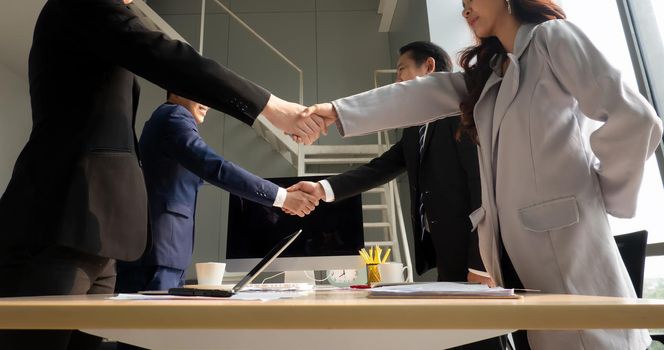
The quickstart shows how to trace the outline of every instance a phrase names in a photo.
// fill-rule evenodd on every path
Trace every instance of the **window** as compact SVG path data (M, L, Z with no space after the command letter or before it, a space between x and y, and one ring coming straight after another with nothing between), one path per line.
M627 37L632 39L630 45L633 49L633 56L638 62L635 66L640 77L642 90L647 92L660 116L664 115L664 72L661 68L661 57L664 57L664 0L620 0L618 4L621 10L624 21L628 26L626 29ZM647 257L646 262L644 289L644 297L655 298L661 298L664 294L664 255ZM664 242L664 233L655 231L649 238L649 245L658 242ZM659 170L659 175L664 174L664 151L660 148L658 154L660 163L659 168L650 171ZM652 208L652 215L657 215L656 211L664 213L664 205L660 202ZM654 191L663 192L661 181L658 188L652 187ZM655 224L655 217L651 222ZM657 196L652 198L657 201Z
M639 68L643 76L647 83L646 87L650 93L656 107L660 113L660 117L664 112L664 70L660 69L659 64L664 53L664 1L660 0L621 0L625 9L625 17L629 17L632 30L635 38L634 46L638 49L639 56L643 63Z
M621 70L625 81L634 88L648 93L660 115L664 114L664 71L655 65L664 55L664 0L621 0L617 1L595 0L559 0L569 19L582 29L615 67ZM662 217L664 213L664 187L662 181L662 169L656 157L651 157L647 162L642 186L640 192L636 216L632 219L618 219L609 217L614 235L647 229L649 233L649 244L664 242L664 228ZM664 256L647 257L645 274L644 297L655 297L664 295ZM627 41L623 22L628 25L628 32L633 22L634 40ZM637 64L633 63L630 47L636 51ZM658 150L660 159L663 151Z

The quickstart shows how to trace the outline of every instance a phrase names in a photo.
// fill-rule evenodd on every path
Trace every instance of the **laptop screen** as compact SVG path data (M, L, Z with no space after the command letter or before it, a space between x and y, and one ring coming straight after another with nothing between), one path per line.
M277 245L275 245L259 263L233 287L232 291L236 292L243 288L247 284L253 281L258 274L260 273L273 261L301 234L302 230L301 229L296 232L283 238Z

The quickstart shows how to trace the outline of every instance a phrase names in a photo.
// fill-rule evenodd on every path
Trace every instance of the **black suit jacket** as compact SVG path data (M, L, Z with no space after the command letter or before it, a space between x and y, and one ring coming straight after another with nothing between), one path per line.
M471 232L472 227L468 215L481 206L481 194L477 153L476 146L466 137L459 143L453 138L459 122L459 118L453 117L438 120L429 124L426 137L422 160L420 163L418 126L405 129L401 140L379 157L366 164L348 172L328 178L337 200L357 194L392 180L404 171L407 171L410 187L411 209L411 218L414 236L417 273L421 274L433 267L437 267L439 281L466 281L468 268L484 271L479 252L476 232ZM431 232L421 240L421 228L417 200L422 192L424 196L423 201Z
M29 75L33 125L29 140L17 160L11 180L0 202L0 256L52 245L68 246L86 253L125 260L134 260L143 253L146 241L147 219L146 191L137 156L134 124L139 92L134 73L168 90L229 114L250 125L269 100L268 92L209 59L202 57L189 45L169 39L159 32L150 31L140 22L130 6L124 6L120 0L48 0L37 21L29 60Z

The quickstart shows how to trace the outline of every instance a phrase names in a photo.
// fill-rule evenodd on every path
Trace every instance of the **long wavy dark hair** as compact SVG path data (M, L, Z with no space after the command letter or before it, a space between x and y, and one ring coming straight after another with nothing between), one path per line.
M465 74L465 80L469 95L459 104L462 115L460 124L455 137L460 140L464 132L478 144L477 131L473 115L474 108L492 71L489 62L494 55L506 55L506 51L496 36L484 38L476 38L477 45L469 47L461 52L460 65L463 69ZM553 0L509 0L514 17L521 23L540 23L554 19L565 19L566 15L560 6L556 5Z

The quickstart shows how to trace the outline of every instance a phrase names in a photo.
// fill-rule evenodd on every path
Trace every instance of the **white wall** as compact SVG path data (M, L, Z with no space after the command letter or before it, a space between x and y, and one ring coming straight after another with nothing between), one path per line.
M32 124L28 85L26 78L22 77L10 70L7 66L0 64L0 107L0 149L0 193L3 193L10 179L15 161L26 142L30 132Z
M27 77L27 62L29 49L31 45L34 26L38 15L46 0L26 0L14 1L6 0L1 2L2 10L0 13L0 47L3 51L0 55L0 64L4 65L12 71L22 77Z
M458 71L458 52L467 47L473 44L474 38L471 32L461 14L462 8L461 1L426 0L430 35L430 40L435 43L444 48L450 55L455 64L455 67Z
M427 10L427 3L423 0L399 0L397 4L391 25L389 34L390 52L392 60L392 68L395 67L399 56L398 52L399 48L413 41L419 41L430 40L429 25Z
M4 1L0 13L0 47L2 51L0 57L0 194L4 193L12 172L15 161L26 142L32 125L27 76L27 61L32 38L32 33L37 16L46 0L24 0L20 1Z

